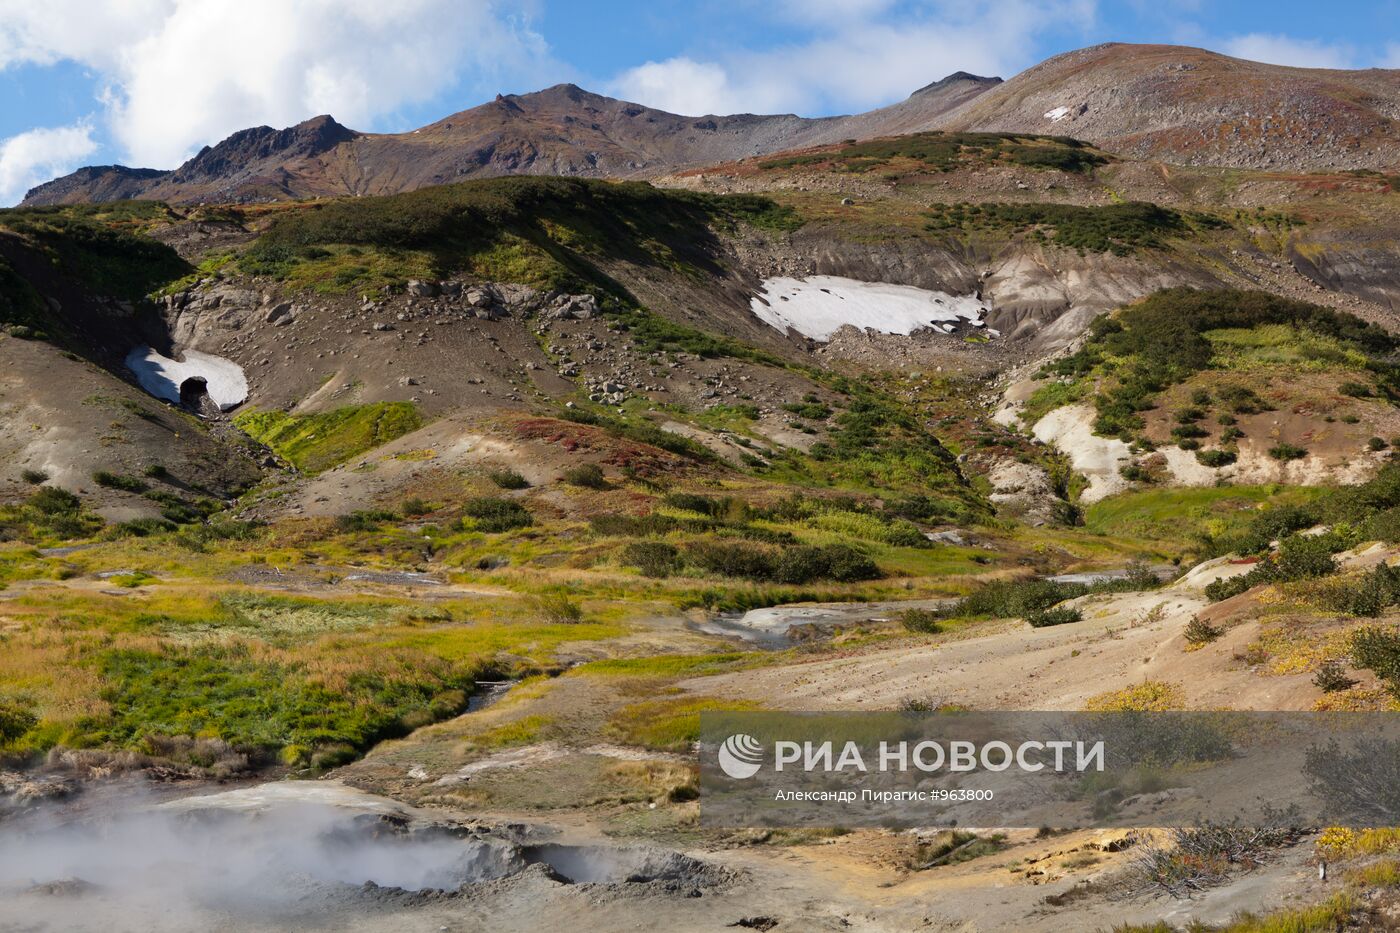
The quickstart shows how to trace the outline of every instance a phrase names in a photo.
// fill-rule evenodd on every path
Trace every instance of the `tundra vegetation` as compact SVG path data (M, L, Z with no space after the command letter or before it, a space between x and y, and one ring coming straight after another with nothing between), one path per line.
M1169 488L1135 461L1136 488L1090 504L1066 457L987 417L988 380L906 369L858 374L659 314L621 283L623 266L706 286L726 274L734 246L795 233L868 237L867 218L831 234L833 207L812 208L806 194L723 196L583 180L508 177L379 198L231 208L216 221L236 226L247 242L192 265L145 233L191 215L155 203L0 212L0 225L73 277L118 298L168 294L204 277L255 278L289 291L336 299L396 293L412 278L507 282L593 295L607 331L663 365L680 357L762 367L802 385L775 405L740 395L699 411L652 399L603 406L583 391L529 400L471 425L516 454L438 468L427 444L377 460L383 446L443 424L426 401L372 401L319 410L248 407L223 426L276 463L267 482L224 496L171 458L74 474L55 462L28 467L0 511L0 751L6 767L75 760L106 770L157 764L176 776L225 777L243 771L321 775L434 723L467 760L534 743L627 745L646 753L597 777L551 781L588 805L657 803L656 812L611 814L608 830L695 840L693 772L668 756L691 748L702 712L765 705L695 686L696 679L892 650L922 656L960 639L1010 634L1049 643L1070 633L1170 626L1174 661L1235 678L1293 677L1319 709L1393 709L1400 700L1400 574L1386 561L1357 562L1367 545L1400 546L1400 466L1388 463L1391 430L1366 427L1357 451L1378 465L1370 481L1335 490L1275 484ZM1250 418L1298 407L1279 376L1317 377L1342 424L1396 401L1396 341L1389 332L1318 304L1225 288L1163 290L1098 319L1078 350L1046 365L1021 419L1029 425L1066 404L1092 404L1097 433L1129 442L1141 456L1174 443L1209 470L1237 464L1246 437L1281 463L1310 455L1300 438L1250 438ZM923 197L897 220L905 235L978 247L1012 241L1068 256L1143 257L1240 236L1240 226L1292 231L1288 217L1201 212L1141 203L943 203ZM974 168L1097 184L1113 160L1075 139L1009 134L918 134L903 140L850 144L745 165L757 173L821 171L909 184ZM1264 864L1299 838L1210 825L1143 844L1131 874L1141 892L1192 895ZM814 628L776 650L718 638L695 623L751 610L804 602L894 603L853 624ZM42 338L79 356L73 327L0 252L0 322L14 338ZM1196 706L1202 684L1137 675L1095 687L1086 710L1171 710ZM900 870L925 871L998 855L1014 843L999 834L955 832L912 844ZM1043 475L1056 504L1048 519L1024 522L995 499L987 459ZM1277 918L1244 918L1220 929L1336 929L1364 918L1365 906L1348 894ZM1240 570L1210 584L1192 612L1164 624L1162 577L1215 557ZM320 508L309 484L383 472L390 461L423 472L344 508ZM1400 852L1392 837L1334 834L1318 840L1358 858ZM461 716L486 682L520 681L490 715ZM492 788L486 780L460 798L521 802L530 782ZM909 713L956 709L932 691L903 698ZM1052 581L1060 571L1129 569L1095 583ZM146 518L103 519L110 497L145 508ZM1144 600L1131 619L1103 622L1116 598ZM802 442L779 445L757 428L776 419ZM175 417L129 401L117 416ZM1394 870L1360 865L1379 884Z

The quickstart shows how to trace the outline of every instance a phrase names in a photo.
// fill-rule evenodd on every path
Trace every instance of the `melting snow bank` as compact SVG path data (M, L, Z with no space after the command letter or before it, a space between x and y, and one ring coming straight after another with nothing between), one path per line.
M243 368L229 360L193 350L184 351L184 361L167 358L148 346L141 346L131 350L124 363L136 376L141 387L154 396L177 404L181 402L181 386L189 379L204 379L208 397L222 410L228 410L244 402L248 394L247 380Z
M950 334L960 320L973 327L982 327L987 306L975 296L959 297L909 286L866 282L834 276L814 276L806 279L782 277L766 280L760 293L751 299L751 309L757 317L780 331L793 330L809 338L826 341L842 326L849 325L882 333L907 335L919 328L929 326Z

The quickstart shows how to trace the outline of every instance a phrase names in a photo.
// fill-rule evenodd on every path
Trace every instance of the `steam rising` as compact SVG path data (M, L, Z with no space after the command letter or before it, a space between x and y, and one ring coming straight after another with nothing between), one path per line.
M102 816L63 823L50 816L22 830L8 828L0 838L0 905L0 929L6 929L12 907L28 923L51 922L55 929L113 929L114 917L140 928L182 929L232 914L242 920L286 918L305 913L308 905L370 882L385 888L454 890L464 884L503 877L523 868L526 862L512 843L488 837L463 836L429 824L414 828L392 804L353 806L328 801L320 786L274 785L157 807L112 806ZM95 916L93 899L102 905Z
M0 933L12 930L94 931L281 930L291 927L349 929L363 921L378 929L378 920L365 913L380 908L412 908L393 893L370 888L456 892L465 885L505 878L536 864L546 866L555 882L619 882L682 879L691 884L712 884L712 869L680 853L643 847L531 845L443 821L436 815L330 781L276 782L154 806L145 798L129 794L101 802L88 814L41 813L17 823L0 823Z

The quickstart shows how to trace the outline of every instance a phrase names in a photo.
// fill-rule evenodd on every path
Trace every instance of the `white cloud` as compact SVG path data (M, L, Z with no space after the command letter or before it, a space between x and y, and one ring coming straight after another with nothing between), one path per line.
M1300 39L1280 34L1253 33L1225 40L1220 50L1233 57L1272 64L1311 68L1347 69L1355 67L1356 53L1352 47L1338 43L1327 43L1310 39Z
M215 142L237 129L260 124L283 126L326 112L349 126L364 129L405 106L432 98L465 78L475 86L499 85L503 75L533 79L557 73L543 41L519 15L505 13L494 0L202 0L0 0L0 65L70 60L94 69L107 86L102 96L113 136L134 164L170 168L203 144Z
M1387 45L1381 60L1378 64L1378 67L1395 69L1400 69L1400 42L1392 42Z
M844 16L812 17L807 23L816 34L808 41L759 51L742 49L706 62L683 56L645 64L620 73L607 85L610 93L648 105L689 115L745 111L813 113L864 110L900 99L915 89L958 70L1007 77L1031 60L1036 38L1045 33L1086 27L1093 19L1095 0L985 0L975 3L931 0L922 4L920 16L901 11L852 19ZM874 14L892 6L882 0L855 0L858 7ZM837 0L819 0L822 10L838 6Z
M85 123L65 127L33 129L0 141L0 205L14 204L32 187L55 176L69 172L80 164L81 160L95 152L98 144L92 139L92 127Z
M644 102L662 109L681 114L702 114L723 111L732 112L729 104L736 96L724 68L714 63L700 63L684 56L660 62L649 62L628 71L622 79L625 95L631 100Z

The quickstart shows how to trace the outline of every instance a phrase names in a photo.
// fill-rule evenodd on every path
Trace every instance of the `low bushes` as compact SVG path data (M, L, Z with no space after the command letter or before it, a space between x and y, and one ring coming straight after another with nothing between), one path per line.
M1055 607L1031 612L1026 617L1027 623L1033 628L1049 627L1064 624L1076 623L1082 620L1082 612L1074 607Z
M514 490L527 488L531 485L522 474L510 469L492 470L488 475L492 482L501 489Z
M685 555L687 562L706 571L726 576L788 584L801 584L822 578L838 582L854 582L878 578L882 573L873 560L854 546L839 544L817 546L797 545L777 550L748 542L723 539L691 542L686 548Z
M1400 631L1393 627L1369 626L1356 631L1351 637L1350 647L1353 660L1358 667L1369 669L1385 682L1387 687L1393 694L1400 696Z
M51 540L68 540L92 535L102 528L101 518L83 510L81 501L77 495L58 487L42 486L19 504L0 505L0 541L20 540L35 543Z
M576 624L582 621L582 608L566 595L561 593L545 593L534 598L532 602L535 613L539 620L548 624Z
M357 510L350 513L338 516L335 521L336 530L343 532L368 532L377 531L384 522L394 521L399 517L394 513L382 510Z
M1213 601L1223 600L1265 583L1280 583L1328 576L1336 572L1337 566L1331 555L1345 546L1346 542L1332 535L1303 536L1295 534L1282 541L1278 552L1261 560L1246 574L1213 582L1205 588L1205 595Z
M907 631L925 634L934 634L941 631L941 616L935 610L914 608L903 610L899 615L901 624Z
M100 486L138 494L147 491L149 487L146 483L139 479L103 470L92 473L93 480Z
M636 541L627 545L623 552L622 559L624 563L637 567L645 577L665 578L678 569L681 563L679 550L673 545L664 542L646 541Z
M465 516L471 519L475 530L487 533L498 533L530 526L533 522L533 517L527 508L514 500L490 497L478 497L467 501L464 505Z
M579 487L600 490L608 488L608 484L602 468L596 464L589 463L566 469L562 476L562 480L567 484Z
M1306 449L1289 443L1284 442L1269 448L1268 452L1269 456L1277 460L1286 462L1306 457L1308 453Z

